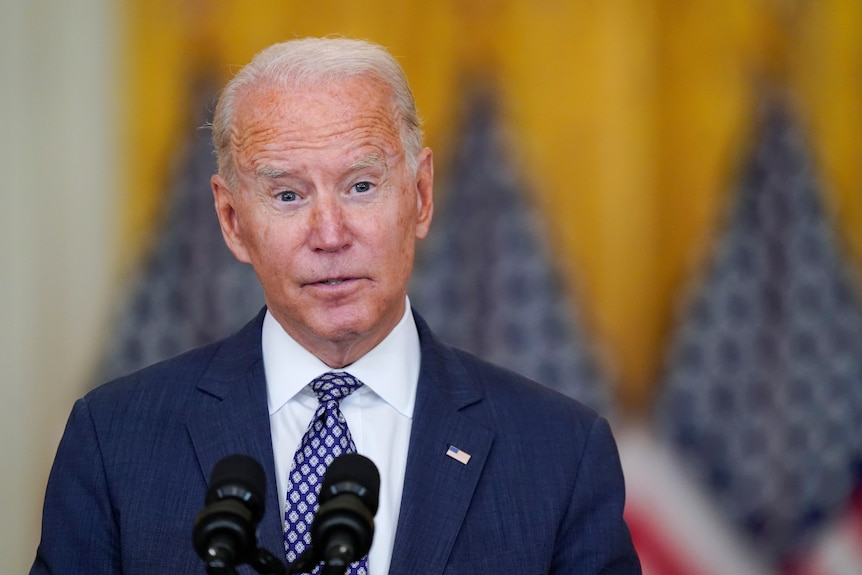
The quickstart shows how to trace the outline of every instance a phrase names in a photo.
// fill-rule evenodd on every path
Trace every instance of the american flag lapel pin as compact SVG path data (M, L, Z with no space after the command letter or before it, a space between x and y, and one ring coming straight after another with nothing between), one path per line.
M466 465L469 461L472 456L468 453L463 451L452 445L450 445L446 451L446 455L459 462Z

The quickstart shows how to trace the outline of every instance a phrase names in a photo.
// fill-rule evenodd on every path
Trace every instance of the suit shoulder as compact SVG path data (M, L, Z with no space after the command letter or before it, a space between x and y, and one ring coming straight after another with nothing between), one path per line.
M91 390L80 400L87 408L97 426L115 430L117 426L152 425L156 426L183 419L190 410L200 403L202 397L199 388L203 379L211 382L215 376L234 384L238 378L224 376L217 363L226 353L222 350L227 341L223 340L191 350L107 382Z
M472 353L450 345L437 337L419 313L413 310L422 346L422 364L426 374L435 379L438 390L443 389L455 396L465 393L470 397L481 396L484 404L489 405L494 412L506 411L523 418L536 417L537 413L549 417L554 421L571 420L580 421L582 427L589 428L600 417L587 405L516 372L479 357ZM481 412L484 408L478 406L476 411Z
M120 396L137 393L144 390L155 391L160 388L168 387L174 391L185 386L194 387L195 383L208 367L220 346L221 342L218 342L190 350L175 356L147 366L129 374L118 377L96 387L86 394L85 398L89 401L113 400Z
M261 356L260 341L262 327L267 308L263 307L258 314L235 332L202 345L196 346L176 355L148 365L127 374L112 374L107 384L108 388L128 385L136 381L148 380L177 372L194 371L201 371L224 349L224 355L236 357L240 361L245 361Z
M486 400L496 409L506 409L507 415L521 414L529 418L535 418L537 413L549 418L562 418L579 422L585 427L590 427L599 416L593 409L571 397L513 371L483 359L463 350L452 348L469 374L470 379L479 386Z
M91 390L85 397L86 402L112 402L131 396L142 401L149 399L157 400L163 396L178 398L192 393L204 377L218 389L220 382L234 382L239 379L262 358L260 334L264 310L236 333L226 338L198 347L117 378Z

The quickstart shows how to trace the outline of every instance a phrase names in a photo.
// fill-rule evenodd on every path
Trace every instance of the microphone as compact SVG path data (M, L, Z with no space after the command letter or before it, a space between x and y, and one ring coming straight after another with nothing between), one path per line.
M343 575L350 563L358 560L369 552L374 532L374 516L379 504L380 475L372 460L358 454L352 453L340 456L331 463L324 477L318 499L319 507L311 528L313 556L316 564L322 560L325 564L321 575Z
M235 566L247 563L258 573L279 575L309 572L320 562L324 563L321 575L343 575L350 564L366 555L370 549L374 531L374 515L378 509L380 481L379 471L371 460L358 454L346 454L334 459L323 478L318 500L319 506L311 527L311 546L292 564L287 567L267 550L257 547L256 529L263 515L266 486L265 472L259 462L247 455L233 454L217 462L212 472L204 507L195 519L193 534L194 549L205 563L208 575L236 575Z
M204 507L195 519L193 534L193 545L197 553L206 564L208 573L212 575L235 573L234 566L253 561L257 550L256 529L263 515L266 484L265 472L259 462L247 455L235 454L226 457L217 462L212 472Z

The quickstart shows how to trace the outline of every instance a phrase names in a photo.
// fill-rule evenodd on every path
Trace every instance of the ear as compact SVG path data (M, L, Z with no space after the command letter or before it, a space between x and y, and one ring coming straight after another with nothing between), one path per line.
M433 213L433 185L434 177L433 154L430 148L424 148L420 154L417 169L416 177L417 205L418 209L417 216L416 239L423 239L428 233L432 219Z
M236 209L237 197L229 187L221 175L216 174L211 177L211 185L213 193L215 208L224 239L229 249L238 260L244 263L250 263L249 255L243 239L243 235Z

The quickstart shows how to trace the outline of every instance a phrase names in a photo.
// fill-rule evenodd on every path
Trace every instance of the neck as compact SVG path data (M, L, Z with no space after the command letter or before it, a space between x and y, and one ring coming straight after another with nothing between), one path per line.
M341 369L352 364L372 350L386 338L395 328L404 316L404 309L403 305L401 310L390 317L384 318L369 330L360 332L347 330L333 334L322 334L311 330L304 326L298 326L273 315L280 325L296 342L332 369Z

